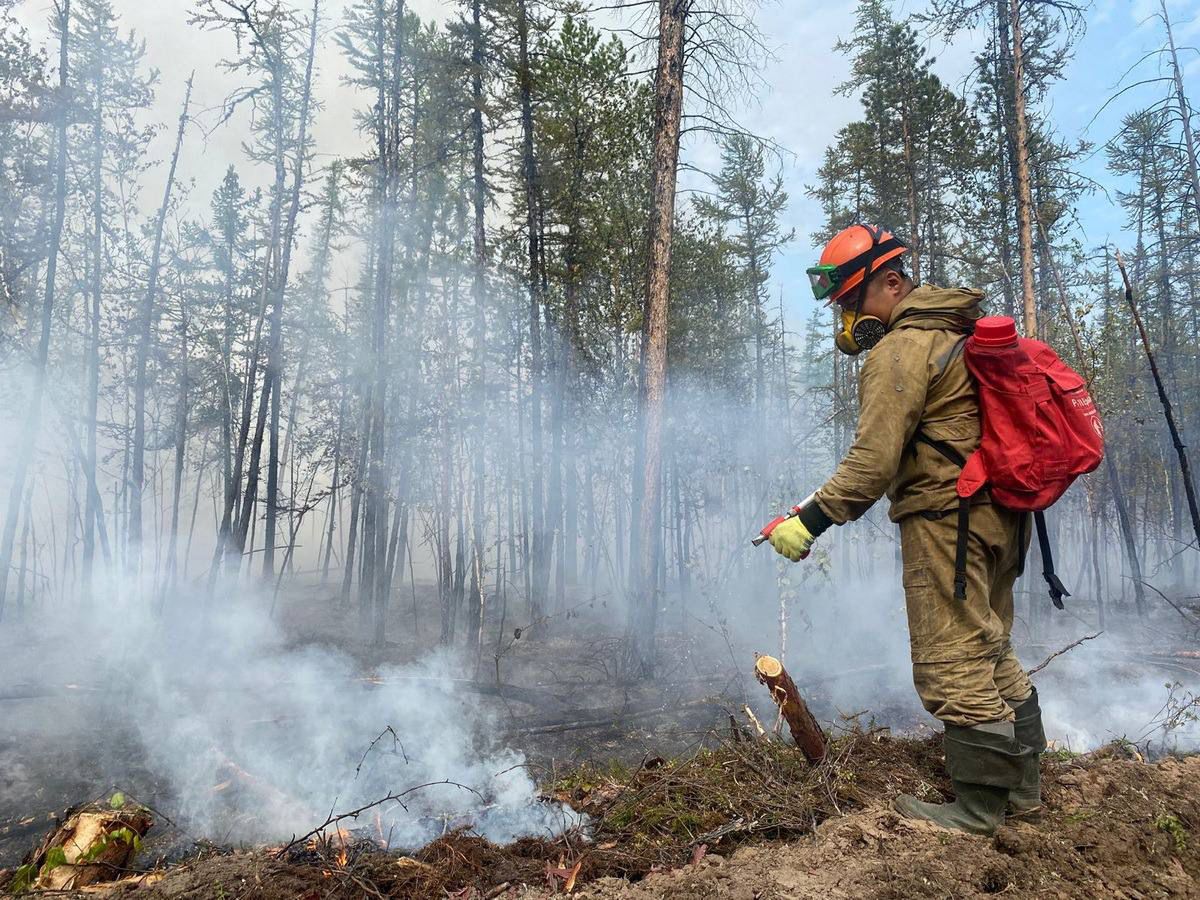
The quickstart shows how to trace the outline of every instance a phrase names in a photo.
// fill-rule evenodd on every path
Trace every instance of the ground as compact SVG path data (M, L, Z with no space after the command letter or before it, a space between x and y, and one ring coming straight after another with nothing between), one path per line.
M484 656L472 683L504 689L470 694L470 702L489 715L501 744L522 752L548 798L569 803L590 816L591 832L495 847L462 830L419 850L383 852L362 832L293 848L212 844L171 825L180 798L147 758L143 741L113 721L95 697L113 695L116 681L77 682L36 663L37 646L29 637L21 648L32 659L0 692L0 870L15 868L64 806L120 790L154 807L157 822L137 863L152 874L107 889L108 896L154 898L539 898L570 891L580 897L882 898L979 896L996 893L1026 897L1200 897L1200 757L1168 756L1147 763L1138 749L1122 740L1086 756L1059 751L1044 759L1048 808L1042 821L1010 824L992 839L953 834L898 819L889 803L901 791L932 798L949 796L938 739L913 696L903 655L844 654L844 665L810 661L798 650L790 670L834 738L829 760L813 768L786 742L750 740L742 704L749 703L770 728L771 701L749 675L755 648L715 627L665 633L661 643L662 671L653 685L625 685L616 678L620 637L576 620L571 628L506 642ZM1179 634L1167 617L1126 648L1095 641L1058 658L1037 678L1046 698L1064 704L1104 740L1124 734L1137 741L1148 723L1177 735L1196 728L1194 694L1169 688L1176 679L1200 680L1193 634ZM311 642L337 647L354 658L364 674L413 657L435 631L435 622L392 623L403 641L372 649L356 637L354 617L316 592L285 621L298 647ZM1019 649L1032 665L1069 641L1057 633ZM274 728L287 735L289 722L265 715L230 727ZM367 687L350 680L343 690L348 704Z
M1040 823L1015 823L1001 829L993 839L953 834L924 823L906 821L880 805L825 821L811 837L792 843L743 845L727 857L708 854L696 864L647 877L635 885L610 877L585 886L578 895L585 898L689 898L693 897L762 898L825 898L829 900L967 897L1006 894L1023 897L1200 897L1200 854L1188 846L1200 799L1200 759L1170 760L1155 766L1117 761L1060 768L1052 792L1052 809Z
M501 849L464 834L452 834L410 857L381 853L351 841L343 852L337 841L293 849L279 857L278 848L210 854L154 874L146 883L129 882L106 891L107 896L126 898L313 898L378 897L541 898L563 893L569 873L580 863L572 893L581 898L838 898L959 898L1003 894L1025 897L1200 897L1200 757L1169 757L1150 764L1122 744L1085 756L1045 760L1047 812L1036 822L1010 822L992 838L963 835L899 818L887 804L902 789L932 796L946 792L936 740L899 739L882 732L853 734L837 740L827 763L811 768L786 744L728 741L685 760L667 761L607 775L587 769L567 775L557 787L594 815L595 831L590 842L573 835L553 842L527 840Z

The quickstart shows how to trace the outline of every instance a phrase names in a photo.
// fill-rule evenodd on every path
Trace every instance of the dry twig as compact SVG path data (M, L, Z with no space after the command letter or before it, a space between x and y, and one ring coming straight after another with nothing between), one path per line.
M1098 632L1083 637L1053 653L1038 665L1026 672L1027 676L1032 676L1043 669L1053 660L1085 642L1101 636L1104 632Z
M394 792L382 798L350 811L336 815L331 812L324 823L301 836L294 838L276 852L276 858L281 858L292 848L320 834L331 825L336 825L346 819L355 819L364 812L390 802L396 802L407 811L407 805L403 802L403 798L413 793L426 788L441 785L448 785L469 791L484 800L483 795L474 788L448 779L418 785L399 792Z

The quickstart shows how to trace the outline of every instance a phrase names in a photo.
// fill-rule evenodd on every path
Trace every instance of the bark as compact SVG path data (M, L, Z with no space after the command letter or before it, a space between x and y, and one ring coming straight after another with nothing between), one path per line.
M643 318L643 333L639 403L642 430L638 458L641 480L636 527L630 546L631 570L628 630L632 669L643 677L653 676L658 599L654 590L657 568L656 537L662 490L662 444L667 367L667 328L675 199L683 94L685 25L691 0L659 0L659 46L655 85L655 122L653 139L651 200L648 233L647 285Z
M1016 192L1025 337L1038 338L1037 308L1034 287L1032 205L1028 150L1028 126L1026 114L1024 56L1020 0L1010 0L1010 16L1013 58L1013 73L1016 167Z
M526 276L529 300L530 360L529 368L530 390L530 433L532 458L529 503L532 534L527 537L532 572L528 574L531 630L535 633L540 630L544 615L545 596L546 546L544 515L542 420L542 385L543 369L541 327L543 275L541 265L540 191L533 138L532 83L528 46L527 0L516 0L516 16L518 43L518 68L522 137L522 170L525 190L527 263Z
M41 313L40 334L35 357L33 383L26 422L17 451L3 535L0 539L0 621L3 617L14 545L28 471L40 426L55 297L55 280L64 222L67 187L67 119L65 109L60 115L56 129L55 186L54 212L50 231L45 283ZM67 97L69 72L70 0L63 0L57 10L60 41L58 90L61 97Z
M484 134L483 111L484 102L483 83L484 47L481 10L482 0L472 0L472 35L471 76L472 106L471 124L472 141L473 261L474 341L474 368L473 413L475 430L472 452L472 520L471 524L472 570L468 623L468 634L474 638L476 648L481 647L484 603L484 583L485 449L487 432L486 395L486 358L487 250L485 226Z
M343 602L348 602L353 580L359 521L363 492L363 476L365 472L367 447L367 430L371 404L369 388L363 398L363 409L358 431L359 437L359 448L357 464L353 478L349 528L341 594Z
M169 592L176 580L177 565L179 516L182 493L183 475L187 442L189 392L188 341L188 315L185 294L181 286L180 355L179 393L177 398L174 471L173 476L173 493L167 563L159 603L160 610L165 603Z
M21 620L24 616L29 555L30 536L32 523L32 483L25 492L24 505L24 519L20 544L18 578L16 598L17 617Z
M1200 227L1200 167L1195 140L1191 125L1191 110L1186 96L1171 23L1167 11L1165 0L1160 0L1160 8L1168 40L1168 47L1171 59L1174 89L1185 142L1192 193L1192 200L1197 216L1197 223Z
M918 222L916 188L916 174L913 153L910 116L906 104L901 111L901 117L907 208L909 223L909 234L912 242L911 253L912 278L917 283L921 283L921 243Z
M143 295L138 315L138 327L134 379L134 407L127 556L126 565L130 573L136 578L141 566L142 520L142 499L145 477L145 429L147 384L146 373L153 335L153 324L156 314L155 304L161 265L162 239L174 185L178 162L188 118L194 73L188 79L162 201L157 214L146 289Z
M92 210L93 228L91 253L92 259L86 415L87 431L84 471L88 487L84 510L82 570L83 584L82 598L85 605L90 605L93 590L92 577L95 552L95 534L99 509L94 500L98 457L98 417L100 350L100 322L103 281L103 257L104 189L103 174L104 152L103 127L103 100L105 88L103 67L99 67L93 86L95 105L92 133L93 148L92 169Z
M313 73L317 39L320 0L314 0L310 15L308 48L298 116L298 129L287 216L281 232L276 225L273 230L280 241L273 287L273 302L267 364L250 466L237 547L239 553L244 550L246 526L253 511L257 495L264 415L270 407L271 439L268 461L266 505L266 540L264 554L264 573L269 574L273 569L278 500L280 393L282 374L282 319L297 217L299 212L306 159ZM284 182L284 131L282 121L282 89L280 69L285 62L275 59L272 86L274 94L274 139L276 143L276 212L273 218L278 220Z
M1197 547L1200 547L1200 514L1188 456L1176 420L1172 405L1149 342L1148 338L1121 255L1117 250L1116 259L1125 287L1125 298L1129 306L1142 346L1147 358L1174 449L1177 456L1180 473L1183 482Z
M748 207L745 211L744 224L747 242L748 276L750 280L750 301L754 322L755 352L755 394L756 424L761 433L765 433L767 420L766 361L766 319L761 285L762 277L760 266L760 251L755 238L752 211Z
M385 593L388 525L388 474L386 470L389 384L387 362L394 268L399 169L399 147L400 67L403 49L403 35L399 33L393 45L391 57L387 62L390 80L380 80L377 93L379 119L376 123L377 179L376 187L377 223L377 253L371 327L373 374L374 383L369 422L367 484L362 535L363 571L360 587L360 617L364 625L371 619L373 642L381 647L385 640L387 597ZM386 27L379 9L377 21L380 51L384 51ZM397 12L402 22L404 4L400 2Z
M346 404L344 396L339 404L337 427L333 450L334 466L331 482L327 537L321 575L321 585L327 584L333 548L338 509L337 503L340 489L340 476L342 439L343 433L345 408Z
M231 476L226 479L224 499L213 561L209 578L209 594L213 593L223 562L227 559L240 561L240 553L235 553L233 540L237 525L234 513L241 495L241 483L256 388L262 332L265 321L269 291L268 279L264 277L260 293L253 338L251 344L243 394L236 447L234 451ZM266 271L271 267L275 249L273 242L268 247L264 265Z
M778 660L770 656L759 656L755 665L755 675L757 680L767 687L797 746L809 762L815 764L823 760L826 753L826 739L818 723L812 714L790 675Z
M1004 277L1002 281L1006 315L1017 318L1012 252L1011 227L1012 223L1009 202L1012 186L1016 184L1016 156L1011 111L1006 103L1005 88L1012 89L1011 67L1012 49L1009 40L1009 17L1005 5L1009 0L996 0L995 23L995 114L998 127L995 184L1000 225L1000 255ZM1008 172L1006 185L1005 168Z

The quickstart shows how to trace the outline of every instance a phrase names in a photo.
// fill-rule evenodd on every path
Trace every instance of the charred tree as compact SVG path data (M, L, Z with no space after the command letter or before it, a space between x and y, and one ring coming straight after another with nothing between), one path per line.
M482 0L471 0L471 109L472 161L471 175L473 216L472 229L473 267L472 271L474 383L472 392L474 436L472 451L471 576L467 623L468 635L477 653L481 647L484 610L484 573L485 457L487 426L486 402L487 278L488 254L485 227L486 187L484 169L484 110L485 100L483 83L485 50L482 16Z
M139 309L134 379L134 412L126 566L132 575L137 576L140 568L143 533L142 518L142 501L145 479L145 433L147 378L147 368L153 337L153 326L156 315L156 297L160 274L163 233L173 191L179 157L188 120L193 76L189 76L162 200L155 222L153 244L146 286Z
M1197 548L1200 548L1200 514L1186 446L1183 442L1172 405L1144 326L1124 262L1120 252L1116 250L1115 258L1124 283L1125 297L1150 368L1160 403L1178 461L1179 468L1185 491Z
M639 400L640 432L636 476L641 483L636 505L636 526L631 532L628 638L631 673L645 678L653 675L658 602L656 587L659 519L662 495L662 447L667 371L667 332L675 201L683 96L685 30L691 0L659 0L658 56L654 88L655 120L653 138L646 294L644 302Z

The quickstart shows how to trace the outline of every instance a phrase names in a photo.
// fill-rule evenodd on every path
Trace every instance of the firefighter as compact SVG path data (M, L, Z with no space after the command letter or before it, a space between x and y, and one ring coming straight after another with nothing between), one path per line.
M1032 818L1041 808L1039 755L1046 746L1037 694L1011 647L1014 581L1022 569L1029 538L1028 517L991 504L983 491L964 522L963 534L968 542L956 598L958 524L956 484L962 462L978 445L981 432L976 394L962 355L963 343L981 314L979 291L915 285L902 267L906 245L887 230L857 223L840 232L825 247L818 265L808 270L816 298L841 307L837 348L850 356L868 350L860 371L860 414L854 442L830 479L801 505L799 514L778 525L768 537L775 551L794 561L806 556L814 540L827 528L860 518L885 492L891 501L890 518L899 525L914 682L924 707L944 724L944 755L957 799L939 805L904 795L893 803L899 813L970 833L992 834L1008 814Z

